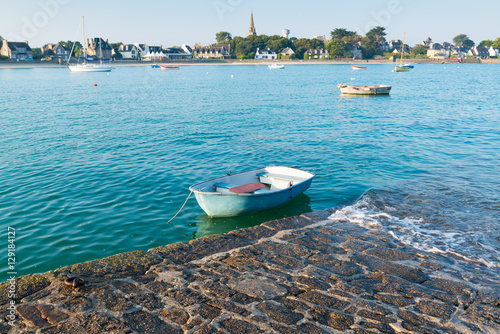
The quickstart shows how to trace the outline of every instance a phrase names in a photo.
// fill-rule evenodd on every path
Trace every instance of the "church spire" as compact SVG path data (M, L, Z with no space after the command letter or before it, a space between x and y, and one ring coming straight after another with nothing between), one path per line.
M256 31L254 25L253 15L253 11L252 10L251 15L250 25L247 36L256 35Z

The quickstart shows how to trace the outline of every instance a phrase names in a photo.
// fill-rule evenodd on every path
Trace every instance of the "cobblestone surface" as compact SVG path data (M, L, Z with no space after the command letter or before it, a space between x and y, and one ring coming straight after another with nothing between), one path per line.
M347 222L333 222L326 219L332 212L323 211L266 223L256 227L144 251L137 251L66 267L40 275L31 275L19 278L15 327L10 326L5 316L0 319L0 333L239 333L500 333L500 283L499 274L478 264L463 262L459 259L419 251L401 244L379 231L364 229ZM76 288L66 286L63 281L70 276L80 276L89 282L84 286ZM8 285L4 282L0 287L0 302L6 311Z

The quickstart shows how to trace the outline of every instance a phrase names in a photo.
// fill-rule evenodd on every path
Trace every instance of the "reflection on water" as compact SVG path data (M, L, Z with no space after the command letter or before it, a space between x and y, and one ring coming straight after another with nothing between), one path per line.
M199 221L190 225L194 227L198 227L197 231L193 233L193 239L215 234L226 233L233 230L255 226L271 220L282 219L282 218L295 216L313 211L310 205L311 200L309 196L305 194L302 194L293 200L281 206L274 209L256 213L236 217L216 218L212 218L205 214L195 217Z

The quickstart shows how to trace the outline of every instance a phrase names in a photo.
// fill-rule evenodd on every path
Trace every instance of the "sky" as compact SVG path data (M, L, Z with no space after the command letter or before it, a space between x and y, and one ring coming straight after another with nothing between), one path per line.
M159 44L165 47L199 43L206 46L215 42L215 33L225 30L235 36L246 37L252 11L257 34L281 35L282 29L290 29L290 37L311 38L324 35L328 37L334 28L344 28L363 35L376 25L386 27L386 40L401 39L406 30L406 43L412 46L430 37L435 42L451 42L457 34L465 34L477 44L486 39L494 40L500 36L500 26L498 18L500 11L500 0L471 1L467 0L442 1L420 0L369 0L345 1L323 0L289 0L285 1L255 0L192 0L188 1L156 0L139 1L125 0L117 1L101 0L0 0L0 37L15 41L28 40L31 47L38 47L63 40L83 40L81 29L82 16L85 16L85 33L87 38L101 36L111 42Z

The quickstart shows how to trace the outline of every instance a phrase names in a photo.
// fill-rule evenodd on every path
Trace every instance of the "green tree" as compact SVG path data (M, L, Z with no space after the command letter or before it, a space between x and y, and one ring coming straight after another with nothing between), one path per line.
M349 31L343 28L337 28L330 32L331 36L331 39L334 40L343 40L344 42L348 42L357 35L357 33L353 31Z
M424 45L418 44L411 50L412 53L416 55L427 55L427 53L428 47Z
M492 46L493 42L492 40L484 40L479 43L478 47L488 47L488 48Z
M491 46L495 48L500 48L500 37L499 37L494 41L493 41Z
M385 42L385 38L386 34L385 32L385 28L380 26L377 26L369 31L366 35L366 37L369 37L375 40L378 44Z
M217 44L222 44L230 42L232 40L232 36L229 32L223 31L219 31L221 32L216 33L216 38Z
M124 58L123 57L123 56L120 52L116 52L116 53L112 55L112 58L115 60Z
M78 57L83 54L83 48L82 44L78 41L72 42L74 41L60 41L59 44L60 44L70 50L70 51L73 49L73 53L72 52L71 57ZM74 46L74 50L73 48L73 44Z
M108 44L112 49L114 48L118 48L124 43L120 42L116 42L118 43L108 43Z
M476 44L471 40L470 40L468 36L464 34L459 34L453 38L453 41L455 45L460 46L467 48L471 48Z
M40 59L42 57L42 53L41 48L32 48L33 58L34 59Z
M1 35L0 36L0 48L3 43L3 39Z
M330 57L339 58L350 58L352 57L352 53L350 51L351 46L340 39L335 39L330 42L326 47L329 51L330 53Z
M366 36L361 39L361 43L363 59L370 59L377 55L381 54L380 46L374 36Z

